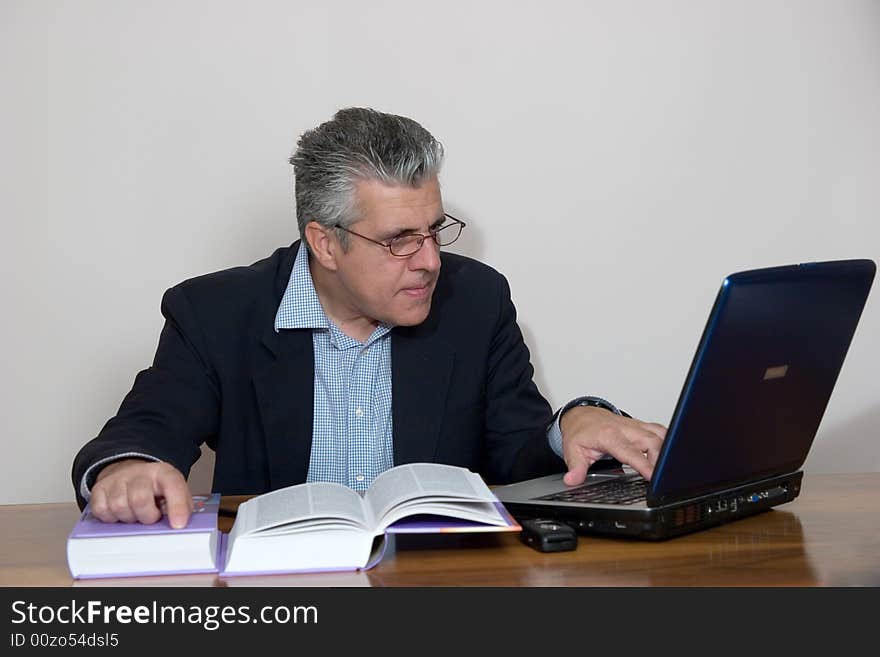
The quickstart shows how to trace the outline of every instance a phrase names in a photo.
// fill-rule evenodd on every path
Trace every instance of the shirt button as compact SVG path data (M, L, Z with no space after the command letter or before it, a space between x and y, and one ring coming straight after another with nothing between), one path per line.
M355 411L355 415L358 417L362 417L363 415L363 411L359 406Z
M355 477L356 481L360 482L364 481L365 477L363 474L357 474Z

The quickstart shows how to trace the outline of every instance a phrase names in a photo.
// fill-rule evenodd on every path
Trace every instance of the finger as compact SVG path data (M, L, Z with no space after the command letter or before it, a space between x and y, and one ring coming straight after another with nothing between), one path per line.
M663 443L662 438L660 442L651 441L644 453L645 453L652 466L656 464L659 458L660 453L662 449Z
M116 520L126 523L132 523L137 521L136 517L131 508L126 487L116 486L107 492L108 498L108 505L112 514Z
M624 432L626 440L630 442L637 447L644 453L647 453L649 457L653 457L651 460L655 463L663 446L663 440L666 436L665 429L662 425L642 422L639 426L632 426L627 428Z
M154 495L151 483L148 478L138 478L128 485L128 497L130 507L137 521L144 524L152 524L158 521L161 517L161 513L157 505L157 501Z
M116 522L116 518L112 513L109 508L106 495L103 487L96 485L91 492L90 502L89 500L91 514L95 517L104 522Z
M618 460L630 466L646 479L650 479L653 472L653 467L659 454L660 439L652 433L639 429L634 429L618 435L620 439L607 441L603 446L604 450Z
M186 526L192 511L192 495L185 480L180 472L172 468L162 470L156 479L155 493L164 498L170 525L174 528L182 528Z
M664 440L666 436L667 432L667 428L662 425L657 423L653 423L641 422L639 427L652 433L658 437L662 440Z
M653 468L656 461L652 461L646 453L630 446L626 446L620 449L620 454L613 454L618 460L628 465L638 472L645 480L650 480L653 473Z
M576 486L581 484L585 481L589 465L586 461L581 461L569 466L569 469L563 477L563 482L569 486Z
M572 445L563 443L563 454L568 470L562 479L566 485L573 486L581 484L585 480L588 469L591 463L583 449L576 445Z
M589 467L603 454L593 449L588 448L578 445L570 445L564 448L564 455L565 461L568 467L568 472L564 475L563 480L567 485L574 486L582 484L586 478Z

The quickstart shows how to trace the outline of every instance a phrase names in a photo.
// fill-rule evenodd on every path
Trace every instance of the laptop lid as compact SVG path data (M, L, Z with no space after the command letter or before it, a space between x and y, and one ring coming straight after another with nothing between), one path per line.
M877 268L872 260L848 260L794 265L741 272L726 277L718 293L678 401L647 492L648 506L657 506L797 470L804 463L834 387L866 301Z

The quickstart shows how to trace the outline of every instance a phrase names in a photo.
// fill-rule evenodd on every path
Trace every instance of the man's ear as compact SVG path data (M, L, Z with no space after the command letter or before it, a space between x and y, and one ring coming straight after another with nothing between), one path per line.
M308 242L313 257L316 258L320 265L329 270L336 271L337 267L336 260L337 255L341 247L334 233L334 229L327 229L315 221L311 221L305 227L305 238Z

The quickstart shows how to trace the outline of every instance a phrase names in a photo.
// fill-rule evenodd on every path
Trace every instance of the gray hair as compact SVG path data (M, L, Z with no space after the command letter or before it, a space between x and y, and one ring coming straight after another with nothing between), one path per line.
M346 108L338 111L332 119L305 133L299 139L296 151L290 160L295 172L295 190L298 228L305 244L305 225L313 220L328 229L338 225L347 228L356 220L356 184L363 180L376 180L390 184L417 187L424 181L436 177L441 167L444 153L443 146L421 125L409 118L380 112L367 108ZM336 230L343 249L348 249L348 233Z

